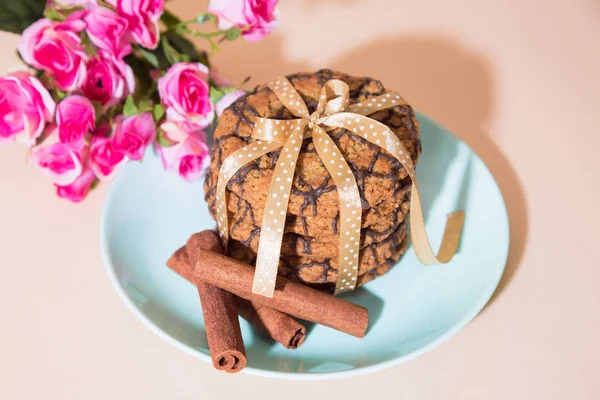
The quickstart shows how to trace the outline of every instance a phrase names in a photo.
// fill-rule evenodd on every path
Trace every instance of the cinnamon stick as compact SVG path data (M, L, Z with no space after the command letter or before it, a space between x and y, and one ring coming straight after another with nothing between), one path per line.
M267 306L249 301L236 296L235 302L239 315L256 328L266 333L272 338L288 349L296 349L303 343L306 337L306 327L301 324L290 316Z
M249 302L234 295L234 301L238 314L257 329L264 332L287 348L290 349L296 349L303 343L306 337L306 328L292 317L274 309L260 304ZM193 281L193 269L185 245L174 253L167 263L167 265L189 281Z
M214 368L230 373L236 373L242 370L247 364L246 355L233 295L219 288L203 282L197 282L197 286L203 313L210 352ZM207 231L191 235L186 245L188 256L194 262L200 254L199 250L218 253L222 252L221 244L218 236ZM182 276L187 279L190 273L181 267ZM178 257L182 257L181 252Z
M197 260L194 266L193 276L199 281L203 281L250 301L267 306L299 318L324 325L360 338L364 337L368 324L368 309L346 301L329 294L318 291L307 286L278 277L273 297L269 298L252 293L254 270L251 266L218 253L206 250L198 249Z

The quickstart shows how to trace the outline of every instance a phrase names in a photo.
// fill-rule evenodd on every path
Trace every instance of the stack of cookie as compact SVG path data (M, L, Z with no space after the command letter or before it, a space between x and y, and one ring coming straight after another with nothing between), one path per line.
M339 128L329 132L350 166L359 187L363 207L359 275L358 282L359 286L387 272L399 259L407 247L406 221L412 184L401 164L384 150L344 129ZM310 139L305 139L297 163L288 208L280 261L279 275L330 291L335 287L339 264L339 200L336 186L318 156ZM255 262L265 202L279 151L274 151L243 167L229 182L227 194L230 236L229 255L251 264ZM266 85L260 85L251 93L239 99L223 113L215 133L210 170L205 183L206 198L213 219L215 215L215 193L219 170L224 159L233 152L250 143L254 121L260 117L286 120L295 118ZM330 79L338 79L348 83L350 90L350 104L358 103L387 92L381 82L370 78L360 78L329 70L321 70L314 73L301 73L286 76L302 97L311 112L315 110L322 86ZM411 106L403 105L376 112L368 116L391 128L409 152L415 164L421 149L418 134L418 124Z

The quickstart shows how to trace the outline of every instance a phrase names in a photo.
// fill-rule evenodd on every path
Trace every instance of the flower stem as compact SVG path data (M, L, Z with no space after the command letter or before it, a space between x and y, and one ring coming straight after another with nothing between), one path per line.
M207 33L197 31L188 29L187 32L188 33L193 36L202 37L207 38L207 39L212 37L217 36L223 35L227 33L227 30L221 30L213 32Z

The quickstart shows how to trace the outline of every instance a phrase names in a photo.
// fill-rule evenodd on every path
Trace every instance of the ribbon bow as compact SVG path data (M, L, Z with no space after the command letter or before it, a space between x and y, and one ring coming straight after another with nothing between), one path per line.
M285 106L298 119L282 120L259 118L254 127L252 137L255 141L232 153L224 160L219 173L216 196L218 230L226 246L229 236L226 202L226 186L235 173L245 165L270 152L281 148L266 200L257 256L256 268L253 285L253 293L272 297L275 287L288 204L297 160L304 139L311 138L318 155L336 185L339 198L340 218L339 266L335 294L355 289L358 274L362 209L360 195L355 178L341 152L326 132L338 128L343 128L384 149L397 159L406 170L413 183L410 202L411 224L411 235L417 258L426 265L450 262L457 249L464 221L464 211L449 214L441 246L437 256L433 252L427 236L413 163L407 150L395 134L385 125L366 116L377 111L399 105L408 105L398 94L391 92L349 106L349 88L345 82L333 79L326 82L321 91L316 111L309 115L307 106L293 86L284 76L267 85Z

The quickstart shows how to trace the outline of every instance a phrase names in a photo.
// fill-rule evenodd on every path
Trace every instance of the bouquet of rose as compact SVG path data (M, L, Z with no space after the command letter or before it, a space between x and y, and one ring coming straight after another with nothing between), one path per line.
M210 0L207 11L192 20L183 21L164 8L164 0L48 0L9 0L0 5L0 29L22 34L18 47L19 56L30 67L28 71L17 71L0 78L0 143L15 140L29 147L29 160L51 178L60 197L80 202L98 182L107 178L121 165L130 160L142 160L147 147L152 144L161 157L165 168L174 171L189 181L203 177L210 159L204 137L222 111L245 92L238 86L231 85L211 70L208 55L218 49L218 43L243 37L249 42L260 40L276 26L275 0ZM209 51L198 49L186 36L207 38ZM216 31L194 30L193 26L215 23Z

